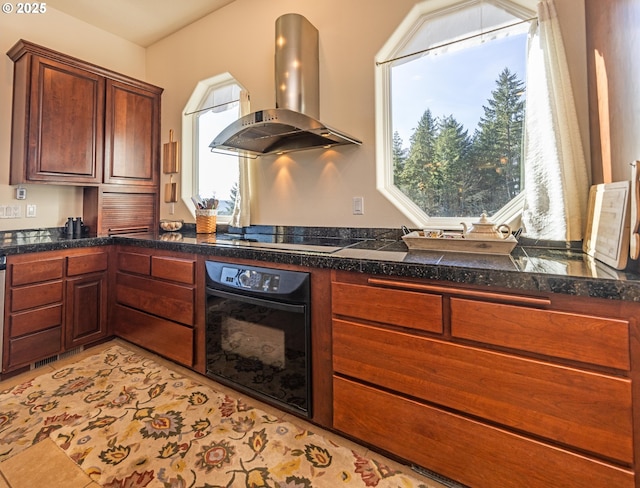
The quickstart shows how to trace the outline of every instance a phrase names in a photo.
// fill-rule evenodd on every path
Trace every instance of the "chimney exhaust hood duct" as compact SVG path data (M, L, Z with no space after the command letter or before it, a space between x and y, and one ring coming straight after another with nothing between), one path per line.
M237 154L256 156L327 147L346 144L362 144L359 140L319 122L319 74L318 31L306 18L298 14L286 14L276 19L275 60L276 108L258 111L245 116L232 123L219 134L209 146L213 150L232 151Z

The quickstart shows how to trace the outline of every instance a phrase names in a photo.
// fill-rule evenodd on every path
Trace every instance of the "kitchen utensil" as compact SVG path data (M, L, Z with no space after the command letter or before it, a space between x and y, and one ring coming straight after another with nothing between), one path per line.
M178 142L173 140L173 130L169 130L170 138L169 142L163 145L163 172L166 174L170 174L170 182L165 185L165 203L173 203L178 201L177 192L177 183L173 182L173 174L178 173L180 169L180 157L179 153Z
M163 145L163 172L166 174L174 174L180 172L180 159L178 143L177 141L173 141L173 132L172 128L169 132L170 138L169 142Z
M631 214L630 222L631 226L630 231L630 257L635 260L640 257L640 187L638 179L640 176L640 161L635 161L630 165L632 166L631 189L631 202L630 206Z
M164 199L165 203L174 203L178 201L177 190L177 184L172 180L172 176L170 176L170 182L165 184L165 197Z

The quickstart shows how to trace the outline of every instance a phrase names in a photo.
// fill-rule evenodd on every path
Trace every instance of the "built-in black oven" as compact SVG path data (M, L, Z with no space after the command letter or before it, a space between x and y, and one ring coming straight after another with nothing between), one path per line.
M310 284L310 273L207 261L206 266L206 373L209 377L273 404L307 417L311 417Z

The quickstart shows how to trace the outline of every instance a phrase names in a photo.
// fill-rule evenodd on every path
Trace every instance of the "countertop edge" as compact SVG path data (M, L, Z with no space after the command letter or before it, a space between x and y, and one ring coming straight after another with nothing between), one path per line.
M531 271L471 268L445 264L436 260L432 263L404 262L384 259L385 251L369 251L361 256L305 252L241 248L221 245L162 240L158 237L122 236L92 237L46 242L9 245L2 248L1 253L8 255L119 244L189 253L220 258L232 258L324 269L332 269L378 275L424 279L450 283L492 287L526 292L551 293L580 297L586 297L635 302L640 302L640 277L631 273L617 273L612 269L612 278L576 276L564 276L557 274Z

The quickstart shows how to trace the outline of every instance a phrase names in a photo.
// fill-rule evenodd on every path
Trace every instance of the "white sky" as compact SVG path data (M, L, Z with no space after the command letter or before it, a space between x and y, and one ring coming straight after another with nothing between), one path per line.
M229 200L231 188L238 181L239 173L239 166L237 157L211 152L209 145L221 131L238 118L238 109L237 105L232 109L216 113L212 111L204 113L199 116L199 152L198 156L199 166L199 191L202 198L215 197L220 200Z

